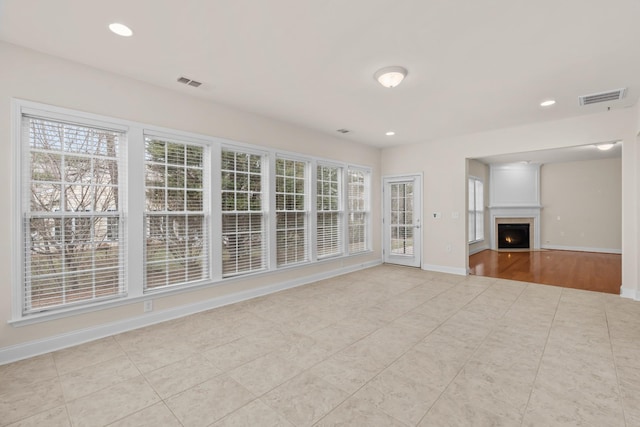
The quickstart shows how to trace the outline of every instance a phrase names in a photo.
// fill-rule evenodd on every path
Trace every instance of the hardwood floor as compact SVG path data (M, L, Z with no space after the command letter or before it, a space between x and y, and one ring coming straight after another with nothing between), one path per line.
M621 264L621 255L615 254L563 251L551 250L512 252L501 252L490 250L486 250L468 257L471 275L494 277L521 281L616 294L620 293L622 269Z

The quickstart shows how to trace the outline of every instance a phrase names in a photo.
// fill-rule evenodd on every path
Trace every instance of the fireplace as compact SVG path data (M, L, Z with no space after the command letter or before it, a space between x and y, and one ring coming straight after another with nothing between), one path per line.
M530 223L502 223L498 225L498 249L530 249Z
M495 217L492 226L492 237L491 248L494 250L511 250L515 249L524 250L536 250L540 248L539 243L539 215L535 214L533 216Z

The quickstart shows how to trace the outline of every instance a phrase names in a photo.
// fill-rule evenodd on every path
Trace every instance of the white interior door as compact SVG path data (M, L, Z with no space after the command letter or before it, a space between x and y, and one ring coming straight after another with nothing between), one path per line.
M383 218L384 262L417 267L421 267L421 239L422 235L421 224L422 215L421 210L421 175L409 175L397 177L383 177Z

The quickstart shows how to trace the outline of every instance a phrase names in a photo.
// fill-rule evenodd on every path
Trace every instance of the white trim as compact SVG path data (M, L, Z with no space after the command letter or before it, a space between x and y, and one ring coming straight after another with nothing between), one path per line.
M172 308L167 310L150 312L144 315L117 321L37 340L31 341L0 349L0 365L43 354L132 330L227 305L262 296L363 269L372 267L382 264L377 260L376 260L310 275L284 282L247 290L199 302Z
M404 265L422 268L422 259L423 239L425 223L424 218L424 195L423 191L424 177L423 171L414 173L385 175L381 177L381 195L382 199L381 208L381 225L382 247L381 256L384 262L400 265ZM416 232L414 231L414 255L410 257L395 256L387 252L390 239L386 222L390 219L386 217L387 207L387 201L386 197L391 197L385 194L385 188L387 184L406 181L414 181L419 191L414 193L414 203L417 198L417 208L414 205L414 212L417 210L418 214L414 219L414 224ZM418 249L417 254L415 250L416 246ZM415 245L416 240L418 245Z
M372 235L373 231L372 216L372 206L373 194L372 181L373 169L368 167L363 167L351 164L347 164L344 173L344 199L345 206L344 210L345 214L345 240L346 254L355 255L372 251ZM350 193L349 188L350 179L349 174L350 171L359 172L363 173L365 193L365 210L349 210L349 197ZM366 225L364 250L351 252L351 245L349 239L350 234L349 227L349 217L351 213L355 213L364 214Z
M546 245L541 246L541 249L558 250L572 251L585 252L601 253L614 254L622 254L622 249L604 248L581 247L573 246L551 245L544 244Z
M621 286L620 289L620 296L623 298L632 299L636 301L640 301L640 292L635 289L631 289Z
M461 268L451 267L436 265L423 264L421 268L426 271L445 273L464 276L468 275L467 268Z
M489 250L491 248L486 243L473 249L470 248L469 251L469 255L472 255L481 252L485 250ZM469 246L469 247L474 244L472 243L470 243Z
M12 163L14 170L12 176L10 214L11 246L11 312L11 318L18 317L18 313L22 314L22 304L25 299L23 282L24 280L24 268L22 262L24 251L24 245L22 233L22 192L21 185L23 185L22 177L24 173L22 157L23 148L22 143L22 121L21 104L16 100L12 98L12 109L11 143Z

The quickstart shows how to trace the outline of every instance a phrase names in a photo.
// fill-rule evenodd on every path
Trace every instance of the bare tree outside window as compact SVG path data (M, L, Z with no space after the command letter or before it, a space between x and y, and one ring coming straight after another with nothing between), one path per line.
M317 215L317 253L319 258L340 255L342 251L341 233L342 225L342 215L340 199L342 197L341 192L341 184L342 168L331 166L317 165L316 191L317 197L316 203Z
M29 117L24 117L24 124L28 131L29 177L28 206L25 210L26 255L25 272L25 313L84 300L113 296L122 293L122 281L123 269L121 265L119 226L120 219L119 192L119 151L122 134L114 131Z
M191 282L208 278L209 273L208 254L206 228L204 191L205 167L204 146L168 141L147 137L145 141L145 171L146 275L145 285L147 289Z
M285 265L308 261L307 240L306 173L307 162L278 158L276 162L276 186L275 190L276 202L276 227L277 265Z
M227 277L244 273L260 270L266 268L266 243L265 216L263 206L262 159L260 155L245 153L223 149L221 161L222 219L223 276Z
M348 208L349 212L348 221L349 243L349 252L352 253L362 252L368 249L367 235L368 223L368 205L366 197L368 193L366 177L368 173L363 170L353 169L349 168L347 173L348 177Z

